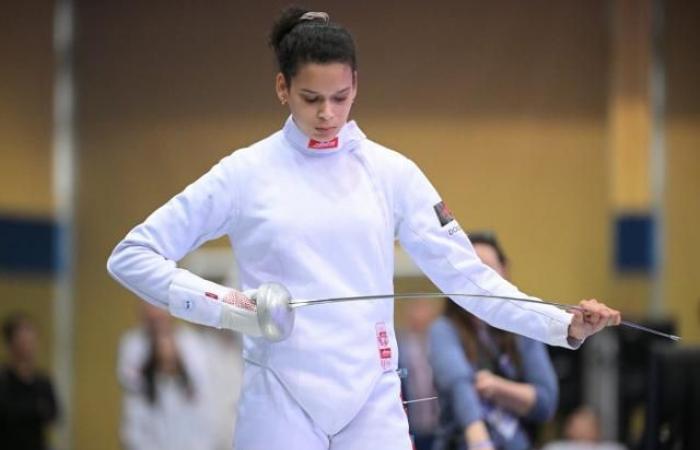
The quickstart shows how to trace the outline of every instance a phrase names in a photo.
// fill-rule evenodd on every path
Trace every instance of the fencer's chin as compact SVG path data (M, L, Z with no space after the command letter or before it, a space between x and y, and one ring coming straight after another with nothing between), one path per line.
M311 139L321 142L326 142L331 141L337 137L339 133L339 127L333 127L331 128L323 129L315 128L312 134Z

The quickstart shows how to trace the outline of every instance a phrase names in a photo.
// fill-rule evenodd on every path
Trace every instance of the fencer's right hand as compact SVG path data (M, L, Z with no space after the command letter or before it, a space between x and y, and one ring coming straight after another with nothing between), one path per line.
M206 280L183 269L178 269L170 284L168 308L173 316L195 323L212 327L229 329L253 336L261 336L262 332L258 323L257 308L255 301L256 290L241 292L219 284Z
M244 291L243 292L243 293L253 304L257 304L257 297L256 299L257 293L257 289L249 289Z
M251 336L261 336L262 333L257 318L257 306L255 302L255 298L257 294L257 290L247 290L243 292L231 289L224 294L222 301L222 309L219 327L238 331Z
M233 289L229 289L222 298L222 302L233 307L252 312L256 312L257 307L254 299L257 291L253 290L248 290L243 292Z

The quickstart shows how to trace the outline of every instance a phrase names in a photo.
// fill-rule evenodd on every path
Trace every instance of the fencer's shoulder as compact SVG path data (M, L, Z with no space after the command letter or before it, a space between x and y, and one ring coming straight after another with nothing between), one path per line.
M366 157L374 162L381 167L385 167L393 169L397 169L402 171L407 170L411 170L416 167L417 167L413 161L405 155L397 151L369 139L363 140L363 150Z
M280 144L281 132L279 131L246 147L239 148L223 158L220 162L224 167L231 170L244 169L244 168L266 163L269 158L274 158L274 153Z
M363 150L367 157L375 160L389 164L404 164L408 159L407 157L399 152L374 141L366 138L363 142Z

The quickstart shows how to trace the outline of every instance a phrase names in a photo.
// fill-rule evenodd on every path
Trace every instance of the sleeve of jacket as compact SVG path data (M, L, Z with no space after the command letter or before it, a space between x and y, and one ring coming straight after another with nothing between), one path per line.
M404 159L400 177L394 183L396 234L401 244L419 267L443 292L499 295L530 298L480 261L466 235L444 205L436 190L416 165L408 159ZM568 338L568 329L572 315L553 306L521 303L503 300L454 297L453 301L493 326L553 345L572 348Z
M228 231L237 217L239 193L233 179L234 154L222 160L209 171L150 215L145 221L130 231L122 241L118 243L108 260L107 267L108 271L113 278L146 301L161 307L167 307L171 282L177 276L194 276L187 271L176 266L176 262L205 242L222 236Z

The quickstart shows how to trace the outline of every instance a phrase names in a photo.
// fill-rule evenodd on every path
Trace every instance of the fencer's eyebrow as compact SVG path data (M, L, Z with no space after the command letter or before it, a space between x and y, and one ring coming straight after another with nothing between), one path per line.
M343 89L339 91L332 95L342 95L348 93L351 89L351 87L347 87ZM302 88L303 89L299 89L304 93L315 95L320 95L319 93L310 89Z

